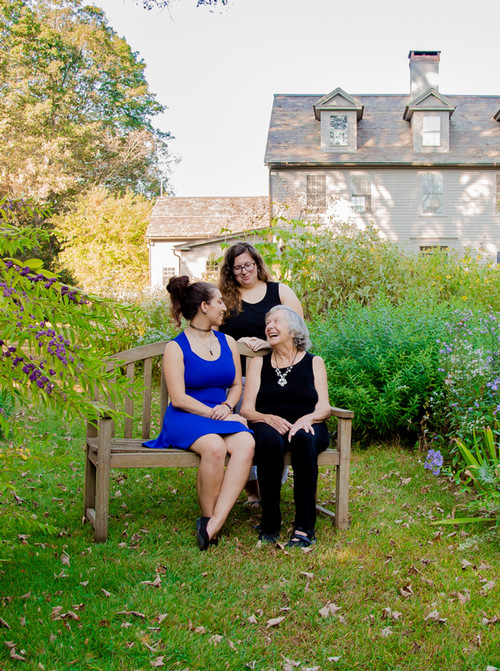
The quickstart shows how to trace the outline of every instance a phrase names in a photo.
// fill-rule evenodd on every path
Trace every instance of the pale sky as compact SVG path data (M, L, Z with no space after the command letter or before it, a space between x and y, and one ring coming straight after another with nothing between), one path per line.
M258 196L268 194L268 172L263 162L274 93L316 94L320 97L339 86L352 95L367 93L409 93L408 51L413 50L441 50L440 93L449 94L500 95L500 0L417 0L406 2L395 0L231 0L227 8L211 12L205 7L196 8L196 0L176 0L170 10L145 10L133 0L87 0L103 8L113 29L128 42L146 64L146 78L157 99L169 109L154 121L155 125L175 136L170 149L182 159L173 167L171 185L176 196Z

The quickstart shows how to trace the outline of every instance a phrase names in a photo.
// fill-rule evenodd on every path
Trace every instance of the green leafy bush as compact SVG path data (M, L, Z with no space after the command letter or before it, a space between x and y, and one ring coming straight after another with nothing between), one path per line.
M279 218L267 232L267 239L257 246L280 280L287 283L301 299L307 317L325 313L352 300L368 306L384 297L395 304L426 296L430 301L458 303L463 306L475 306L500 308L500 281L497 270L480 251L460 253L449 250L424 254L407 251L396 243L384 239L374 225L361 229L354 225L331 222L324 224L307 223Z
M354 427L359 435L369 439L388 438L397 434L416 437L428 397L439 383L442 376L438 371L439 351L438 341L442 338L445 321L451 310L446 306L423 301L417 302L409 301L394 306L386 298L367 307L354 302L329 314L313 324L311 330L315 351L325 359L328 375L330 398L334 405L349 408L355 412Z
M427 434L447 457L451 457L453 468L460 468L461 457L454 440L471 441L475 432L482 432L489 426L495 426L500 416L500 357L499 348L500 316L498 312L476 309L455 311L445 323L445 331L439 343L439 371L442 376L442 384L434 391L429 400L429 408Z

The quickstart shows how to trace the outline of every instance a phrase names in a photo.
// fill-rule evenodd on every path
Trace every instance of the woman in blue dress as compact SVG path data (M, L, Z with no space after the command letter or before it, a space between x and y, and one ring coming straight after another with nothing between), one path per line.
M189 449L201 456L197 477L197 490L202 516L196 520L198 546L205 551L210 544L216 544L218 534L247 481L254 455L254 439L243 418L232 412L242 393L241 367L238 349L233 338L213 330L223 322L225 307L220 291L214 286L205 282L190 283L188 276L172 277L167 286L172 305L171 313L179 326L182 315L189 323L185 330L166 345L163 360L163 371L170 399L159 438L145 443L147 447ZM226 455L230 456L225 468Z

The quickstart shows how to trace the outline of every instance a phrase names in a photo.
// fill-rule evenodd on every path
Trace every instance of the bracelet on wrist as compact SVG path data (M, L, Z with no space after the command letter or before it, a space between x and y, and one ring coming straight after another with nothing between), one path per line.
M234 407L229 404L229 403L225 401L220 404L227 406L232 414L233 410L234 412Z

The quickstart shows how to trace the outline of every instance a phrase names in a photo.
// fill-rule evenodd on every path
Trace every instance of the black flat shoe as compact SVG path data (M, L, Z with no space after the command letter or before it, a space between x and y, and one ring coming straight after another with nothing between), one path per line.
M307 532L297 533L297 529L292 535L290 539L286 544L286 547L308 548L317 541L314 532L306 533Z
M204 551L209 547L210 541L207 530L207 525L210 519L209 517L200 517L196 519L197 540L200 551Z

